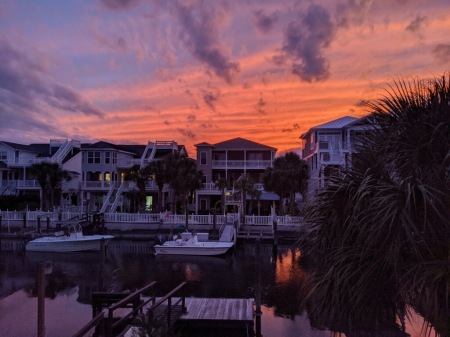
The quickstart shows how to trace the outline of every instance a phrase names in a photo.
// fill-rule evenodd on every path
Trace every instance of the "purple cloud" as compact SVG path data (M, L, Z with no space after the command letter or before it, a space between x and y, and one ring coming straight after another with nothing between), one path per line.
M217 88L211 88L208 90L202 90L203 99L205 103L212 111L216 112L216 106L215 106L218 101L221 94L220 90Z
M41 115L49 113L42 107L42 103L59 110L98 116L103 117L105 113L85 100L80 94L66 86L51 81L45 68L40 64L32 60L26 55L12 47L7 40L0 40L0 103L2 106L2 111L13 111L14 118L7 119L9 124L13 119L21 115L26 116L33 116L32 112L40 112Z
M100 1L106 8L116 10L128 9L139 4L141 0L100 0Z
M419 33L424 24L426 24L428 20L426 16L417 16L406 28L406 30L411 32L413 33Z
M190 139L196 139L196 135L191 131L190 130L186 130L179 128L176 130L182 135L185 137L189 138Z
M254 14L254 20L257 28L260 32L265 33L269 33L273 28L278 19L278 17L277 13L273 13L269 15L265 14L264 10L260 9L262 10L257 10Z
M228 83L231 83L233 78L240 70L239 63L231 61L224 45L221 43L218 24L219 21L217 12L212 10L208 11L199 7L187 6L180 5L175 8L182 28L180 35L181 40L196 59L209 68L219 77L223 79Z
M450 63L450 45L448 44L439 44L435 46L432 51L433 56L441 63L445 64L446 63Z
M292 73L298 76L301 80L309 82L324 80L329 77L329 62L323 55L323 50L328 47L335 34L335 26L332 22L328 11L320 5L312 4L304 15L300 15L297 21L290 22L288 25L282 49L285 54L292 60Z

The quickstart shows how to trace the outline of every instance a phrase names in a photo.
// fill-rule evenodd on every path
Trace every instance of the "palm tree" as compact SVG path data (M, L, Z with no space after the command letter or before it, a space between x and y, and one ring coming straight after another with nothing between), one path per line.
M217 181L215 183L215 187L221 190L221 206L222 214L225 214L225 191L228 185L226 178L222 177L219 177ZM215 207L214 208L215 210Z
M126 178L130 180L135 182L139 192L138 193L137 204L138 202L138 209L144 209L145 207L146 187L146 183L150 177L148 170L141 168L139 164L135 164L127 171Z
M38 163L32 164L30 167L30 172L35 178L38 182L41 188L41 209L45 210L49 210L49 197L50 199L50 206L54 206L54 195L56 190L60 188L63 181L70 181L71 179L70 173L62 168L58 163L52 163L46 161Z
M445 300L448 296L449 269L450 189L449 173L450 161L450 75L430 81L415 80L411 82L396 80L383 99L365 103L371 113L367 119L367 129L352 159L352 167L339 176L334 177L309 208L305 217L307 230L301 240L304 254L314 260L315 267L307 287L306 305L314 309L309 312L310 317L322 326L331 324L327 319L332 317L341 321L340 330L381 330L389 328L396 329L396 317L402 317L410 305L424 312L424 316L442 337L448 332L446 328L448 308Z
M237 180L236 184L236 188L241 191L241 197L242 205L241 210L242 208L242 212L241 214L245 222L246 209L247 203L247 195L253 188L254 190L254 184L251 178L244 173Z
M295 213L295 193L298 192L303 193L306 191L308 175L308 168L306 162L299 157L295 152L287 152L284 156L278 157L274 160L273 167L267 168L264 173L263 178L264 186L265 190L274 192L278 194L280 198L280 209L283 214L285 213L283 198L288 197L290 198L290 210L291 214Z
M193 194L195 190L201 187L203 174L202 172L197 170L196 162L191 159L186 157L181 157L176 161L175 170L176 173L174 177L170 182L170 184L173 189L176 196L182 201L186 217L186 221L185 226L188 230L188 206L189 196Z

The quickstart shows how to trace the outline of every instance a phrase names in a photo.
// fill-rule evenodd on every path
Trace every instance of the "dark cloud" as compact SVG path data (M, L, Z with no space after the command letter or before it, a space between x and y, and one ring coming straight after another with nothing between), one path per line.
M135 6L141 2L141 0L100 0L100 1L105 7L110 9L117 10L127 9L132 7Z
M264 98L261 97L257 103L255 108L258 113L262 114L266 114L265 107L267 103L266 102L264 99Z
M447 64L445 63L450 63L450 45L448 44L439 44L435 46L432 51L433 56L441 63Z
M231 83L233 78L240 70L239 63L230 61L229 56L224 45L220 40L219 23L221 21L218 17L218 13L212 10L208 11L199 6L198 7L178 5L176 8L177 15L182 28L180 35L181 40L196 59L213 71L217 76L223 79L228 83Z
M254 14L254 19L256 26L258 30L259 31L263 33L269 33L273 28L278 19L278 17L277 13L273 13L269 15L265 14L264 10L260 9L262 10L257 10Z
M53 82L48 75L45 68L38 63L32 61L25 55L14 48L5 40L0 40L0 89L1 94L0 99L3 106L7 105L14 113L14 118L19 114L29 115L31 111L45 112L45 103L49 106L59 110L103 117L105 113L89 103L78 93L70 88Z
M195 122L196 118L195 114L188 114L187 117L188 122L191 122L189 123Z
M426 16L417 16L406 28L406 30L411 32L414 33L419 33L422 27L426 24L428 20Z
M338 4L336 7L337 25L344 28L347 28L351 25L359 25L363 24L366 19L368 12L370 8L373 3L373 0L348 0L347 2Z
M216 112L216 104L218 101L221 93L219 89L217 88L211 88L206 90L202 90L202 93L203 99L205 103L212 111Z
M292 73L298 76L301 80L309 82L324 80L329 77L329 63L323 54L323 50L328 47L335 34L335 27L331 20L329 12L323 7L312 3L304 15L300 15L297 21L290 22L288 25L283 46L283 51L292 61Z
M294 123L291 128L283 128L281 131L281 132L286 133L290 133L299 129L300 129L300 125L298 123Z
M185 137L189 138L190 139L196 139L196 135L191 131L190 130L186 130L179 128L176 130L182 135Z

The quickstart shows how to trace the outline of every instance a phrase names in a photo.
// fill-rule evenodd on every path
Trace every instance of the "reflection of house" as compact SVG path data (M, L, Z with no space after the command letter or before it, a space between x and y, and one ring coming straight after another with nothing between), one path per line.
M46 161L60 164L63 168L71 173L72 180L68 182L63 182L62 189L63 195L68 201L77 199L77 195L81 172L81 157L80 142L74 140L58 139L54 139L46 144L36 144L24 145L4 141L0 141L0 195L40 194L40 185L33 178L30 171L30 166L35 163Z
M259 200L265 200L270 203L273 200L278 200L278 196L263 191L262 178L265 168L272 167L277 149L261 144L241 138L236 138L215 144L204 143L196 144L197 152L197 168L202 171L204 175L203 182L203 188L197 191L197 210L201 212L209 212L216 202L220 201L222 192L215 184L221 178L226 179L228 192L233 191L237 181L240 177L244 175L253 181L262 192ZM238 204L239 201L233 203L233 195L229 200L229 205Z
M338 170L351 166L351 156L354 150L354 147L360 140L361 135L367 127L367 116L360 119L346 116L341 118L313 127L305 133L300 136L303 142L302 158L307 161L310 172L310 178L308 186L309 192L313 192L325 186L327 178Z

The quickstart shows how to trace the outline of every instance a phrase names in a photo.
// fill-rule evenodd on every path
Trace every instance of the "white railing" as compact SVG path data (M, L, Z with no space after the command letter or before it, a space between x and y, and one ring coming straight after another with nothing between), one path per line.
M184 215L171 214L167 213L104 213L104 218L106 223L141 223L148 224L161 223L174 226L184 225L186 219ZM45 218L49 218L52 223L60 221L65 221L77 218L81 219L85 214L79 207L79 211L66 211L58 212L50 211L46 212L40 211L0 211L0 216L2 220L2 226L11 221L22 223L25 215L27 221L36 221L38 217ZM273 216L253 216L245 216L245 226L264 226L273 227ZM303 218L296 216L276 216L275 218L279 227L287 226L300 227L303 223ZM211 214L206 215L188 215L188 225L212 225L215 217ZM226 215L216 215L216 224L220 226L226 222L231 223L239 219L239 214L235 213L230 213Z
M111 212L115 212L119 204L120 201L121 205L123 202L122 193L124 189L124 182L122 182L122 183L119 187L116 193L115 199L111 206Z
M38 157L40 158L34 157L36 158L26 159L22 159L18 158L18 159L7 160L6 163L9 166L16 166L27 167L32 165L36 163L48 162L52 163L57 161L54 159L46 157Z
M247 169L264 169L272 166L272 161L270 160L213 160L212 163L212 168L227 168L234 169L232 168Z
M116 188L116 182L112 182L109 190L106 196L103 201L103 204L100 210L101 213L105 212L108 205L110 205L111 201L112 200L110 200L112 196L114 191Z
M37 180L18 180L17 183L17 187L20 188L40 188L40 185Z

